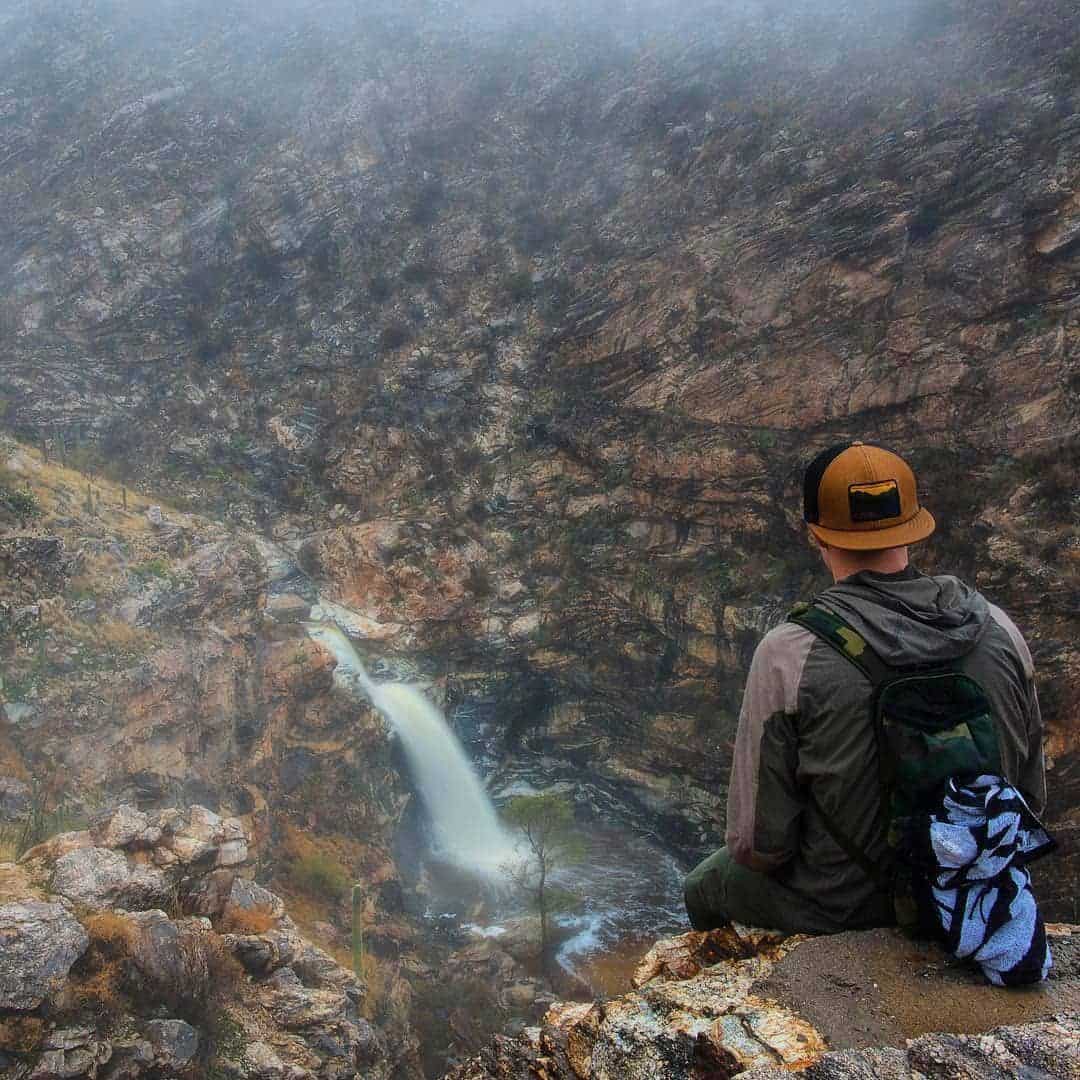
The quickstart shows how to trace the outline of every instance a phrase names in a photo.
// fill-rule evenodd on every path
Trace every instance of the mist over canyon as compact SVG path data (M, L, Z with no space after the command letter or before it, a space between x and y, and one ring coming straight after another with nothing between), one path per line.
M940 528L914 555L920 569L961 575L1012 614L1033 648L1046 730L1051 825L1063 850L1036 871L1047 918L1078 923L1080 506L1080 10L1065 0L558 2L274 0L0 0L0 844L0 902L127 910L135 929L73 926L68 908L17 917L71 943L75 989L102 977L122 936L138 967L109 1008L0 1003L0 1046L94 1062L64 1076L441 1076L500 1032L534 1024L556 995L581 999L629 988L629 971L657 934L678 929L677 875L720 842L731 747L749 659L762 634L826 582L801 528L801 470L817 451L846 437L884 443L910 459ZM603 903L561 918L562 964L538 970L528 916L430 856L470 837L441 835L423 798L414 754L371 701L401 683L425 726L441 712L497 811L524 793L558 792L591 848L577 875ZM123 1049L109 1025L167 982L142 961L169 933L210 952L229 934L249 978L221 1008L236 1030L180 1008L146 1019L150 1051ZM365 693L343 680L342 652L310 632L311 619L344 631L371 678ZM83 837L14 863L26 827Z

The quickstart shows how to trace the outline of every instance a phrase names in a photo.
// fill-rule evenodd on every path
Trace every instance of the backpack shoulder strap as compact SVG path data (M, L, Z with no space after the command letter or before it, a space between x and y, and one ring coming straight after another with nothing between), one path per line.
M873 688L875 702L878 690L896 675L896 670L882 660L859 633L833 612L816 604L803 603L796 606L789 615L789 620L805 628L836 651L867 677ZM834 841L848 857L883 893L891 891L891 870L888 859L884 864L876 864L868 855L827 812L811 789L809 795L826 829ZM876 706L871 707L879 758L879 772L882 764L880 758L885 752ZM883 781L882 786L883 810L887 800L887 791Z
M857 668L868 678L876 690L896 674L896 670L882 660L860 634L832 611L815 603L796 605L789 615L789 620L808 630L832 648Z

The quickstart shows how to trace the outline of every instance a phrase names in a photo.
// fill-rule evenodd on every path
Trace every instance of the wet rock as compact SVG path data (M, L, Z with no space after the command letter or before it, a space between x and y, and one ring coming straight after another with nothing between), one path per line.
M103 848L92 847L70 852L56 861L51 880L51 890L71 900L96 908L118 907L128 910L142 910L167 904L170 893L162 870L145 863L132 863L121 852Z
M310 603L302 597L295 594L288 593L270 597L267 602L266 609L266 614L277 622L288 624L299 623L308 619L311 607Z
M0 906L0 1009L30 1010L39 1006L45 998L62 985L72 966L88 947L89 939L84 929L67 908L57 903L26 901Z

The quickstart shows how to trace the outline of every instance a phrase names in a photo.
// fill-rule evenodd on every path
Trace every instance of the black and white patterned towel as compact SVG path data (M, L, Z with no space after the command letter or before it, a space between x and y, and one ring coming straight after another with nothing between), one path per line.
M929 884L933 905L950 950L957 958L974 960L992 985L1017 986L1042 981L1050 970L1052 959L1026 865L1057 846L1016 790L1000 776L984 775L962 784L951 779L938 809L929 817Z

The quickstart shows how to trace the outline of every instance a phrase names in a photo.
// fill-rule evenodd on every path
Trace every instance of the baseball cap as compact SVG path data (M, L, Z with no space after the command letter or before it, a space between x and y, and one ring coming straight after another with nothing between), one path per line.
M876 550L907 545L923 540L934 531L935 521L931 514L919 505L915 476L910 467L895 453L879 446L853 441L834 445L821 453L808 465L804 480L804 518L814 535L827 544L845 550Z

